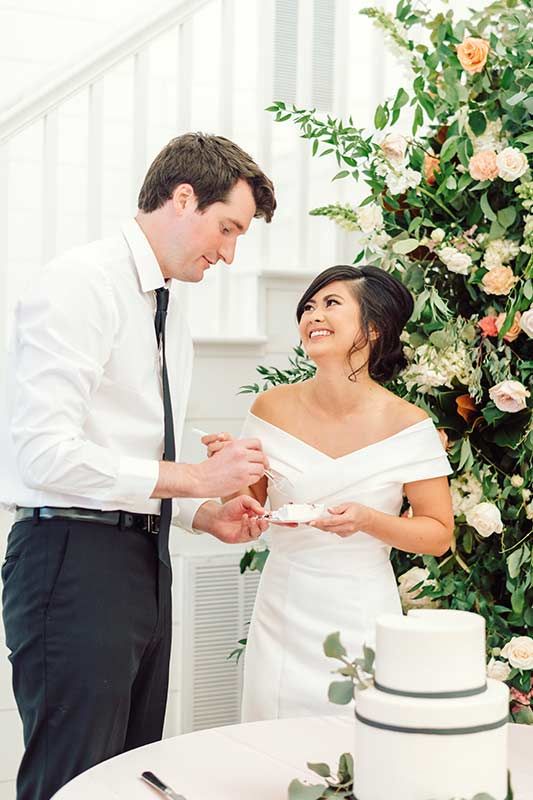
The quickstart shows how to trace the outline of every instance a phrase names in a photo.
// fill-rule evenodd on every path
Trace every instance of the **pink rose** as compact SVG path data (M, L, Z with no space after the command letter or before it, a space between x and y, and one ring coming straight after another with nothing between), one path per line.
M492 387L489 391L489 396L499 410L510 413L515 413L526 408L527 404L527 398L531 394L520 381L510 380L505 380Z
M499 172L496 160L496 152L490 150L483 150L477 153L470 159L468 168L472 178L479 181L492 180L498 176Z
M498 336L498 329L496 325L496 319L497 319L495 315L489 315L479 320L478 325L482 332L482 337L493 336Z

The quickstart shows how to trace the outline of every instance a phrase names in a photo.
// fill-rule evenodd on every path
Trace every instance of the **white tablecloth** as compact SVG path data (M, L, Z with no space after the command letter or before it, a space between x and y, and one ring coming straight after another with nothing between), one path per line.
M339 755L353 749L354 723L347 717L321 717L258 722L206 730L169 739L131 751L102 763L74 779L54 796L54 800L153 800L159 795L138 777L143 771L150 770L189 800L287 800L287 786L293 778L308 779L316 783L321 779L306 769L306 762L325 761L336 770ZM510 763L516 800L533 800L533 726L510 725L509 738Z

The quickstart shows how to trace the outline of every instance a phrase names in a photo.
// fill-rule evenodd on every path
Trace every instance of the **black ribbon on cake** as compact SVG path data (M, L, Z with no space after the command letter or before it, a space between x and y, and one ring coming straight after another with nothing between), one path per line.
M461 698L478 695L486 691L488 687L486 683L482 686L471 689L440 692L418 692L399 690L390 688L383 685L374 680L374 684L375 688L382 692L394 695L414 698L439 699L444 699Z
M509 716L491 723L487 723L475 726L454 728L414 728L394 725L375 721L365 717L359 714L356 709L355 714L356 718L363 724L383 730L402 733L413 734L436 735L461 735L478 733L492 730L505 726L509 721Z

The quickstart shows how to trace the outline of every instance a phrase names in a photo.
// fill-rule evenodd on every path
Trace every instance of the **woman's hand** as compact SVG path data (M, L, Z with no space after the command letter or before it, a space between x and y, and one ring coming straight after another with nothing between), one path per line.
M361 530L365 530L371 509L363 505L356 503L346 503L326 509L331 516L324 516L310 523L310 526L324 531L334 533L341 537L348 537Z
M213 455L221 450L229 443L233 441L233 437L228 432L222 432L224 433L208 434L201 438L201 442L207 447L208 454L208 458L213 456Z

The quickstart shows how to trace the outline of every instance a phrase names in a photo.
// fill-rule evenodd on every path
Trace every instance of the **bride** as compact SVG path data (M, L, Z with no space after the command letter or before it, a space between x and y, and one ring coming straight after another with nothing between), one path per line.
M304 382L272 388L257 397L246 420L242 436L260 438L272 471L284 477L272 484L266 477L245 490L263 505L268 497L272 511L288 502L325 504L328 513L311 523L296 527L272 526L269 540L270 554L262 574L248 636L244 666L243 721L336 713L326 697L333 663L323 655L322 644L327 635L336 630L351 657L360 656L364 643L373 644L375 617L384 612L401 613L398 591L389 556L391 547L418 554L442 555L450 545L453 529L453 516L447 478L451 470L434 424L425 412L383 387L405 364L400 335L413 310L412 296L401 283L378 267L336 266L321 272L306 290L296 309L302 345L317 367L316 376ZM203 438L211 456L225 446L228 434L212 435ZM410 518L399 516L405 494L413 512Z

